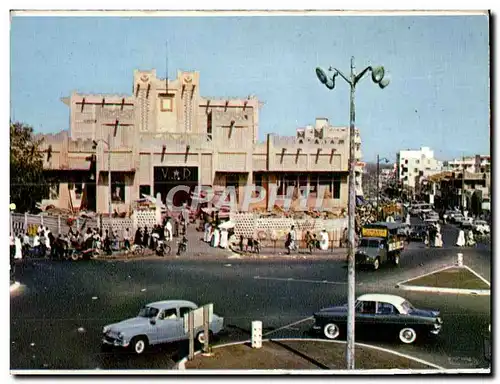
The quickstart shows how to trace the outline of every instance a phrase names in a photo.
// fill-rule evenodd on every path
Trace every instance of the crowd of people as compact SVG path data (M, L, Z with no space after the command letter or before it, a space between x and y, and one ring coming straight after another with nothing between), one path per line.
M117 230L100 229L96 228L78 229L70 227L68 232L55 236L47 226L40 225L34 230L30 227L25 233L17 232L10 235L10 254L11 264L22 260L28 256L35 257L48 257L52 259L68 259L75 252L88 253L93 256L103 253L109 255L116 251L129 251L134 247L140 247L154 251L162 244L170 241L175 237L182 236L177 254L186 250L187 245L186 232L188 223L181 214L180 220L173 220L169 217L164 218L163 225L156 225L151 228L146 226L137 228L133 238L129 227L125 229L121 235Z

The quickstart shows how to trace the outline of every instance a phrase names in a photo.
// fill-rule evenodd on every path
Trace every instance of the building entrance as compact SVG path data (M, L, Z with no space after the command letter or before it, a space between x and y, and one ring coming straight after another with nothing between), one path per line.
M169 202L175 207L181 207L183 203L191 204L191 195L198 184L198 167L179 167L154 167L154 197L160 192L162 201L165 202L168 194L175 186L187 186L191 192L188 192L181 190L177 192L173 196L172 202Z

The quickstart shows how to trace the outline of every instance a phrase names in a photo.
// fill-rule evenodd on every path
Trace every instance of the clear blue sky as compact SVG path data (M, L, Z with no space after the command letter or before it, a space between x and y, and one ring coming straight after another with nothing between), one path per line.
M316 78L315 67L333 65L348 73L351 56L355 56L357 69L361 70L367 65L383 64L392 77L390 86L382 90L366 79L357 86L356 119L362 133L364 161L373 162L377 154L394 159L397 150L429 146L434 149L436 157L443 160L469 154L490 153L488 20L486 16L379 16L345 17L336 16L290 17L173 17L169 18L65 17L13 17L11 27L11 118L30 124L39 132L54 132L69 128L69 108L59 100L74 90L86 93L131 93L133 69L156 69L159 77L165 76L165 41L169 47L169 78L175 77L177 69L200 71L200 91L203 96L243 96L254 94L265 103L260 112L260 139L270 132L294 136L296 128L314 123L315 117L328 117L334 125L347 125L349 121L348 86L340 80L334 91L327 90Z

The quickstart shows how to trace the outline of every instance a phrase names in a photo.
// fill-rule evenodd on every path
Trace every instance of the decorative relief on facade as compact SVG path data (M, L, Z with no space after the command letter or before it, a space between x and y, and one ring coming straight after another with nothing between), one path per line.
M148 130L148 117L149 113L150 105L149 99L146 96L146 90L141 88L139 92L139 96L138 97L139 101L140 121L140 131L143 132L147 132Z

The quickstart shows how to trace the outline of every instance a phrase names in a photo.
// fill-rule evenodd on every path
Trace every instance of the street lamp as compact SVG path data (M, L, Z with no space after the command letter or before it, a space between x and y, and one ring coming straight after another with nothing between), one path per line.
M379 164L380 166L380 161L385 161L386 165L390 161L386 158L384 158L380 159L378 153L377 155L377 187L376 191L377 195L376 194L377 217L377 221L378 221L380 216L379 205L379 198L380 192L379 188L380 180L379 182L380 174L380 169Z
M351 57L351 70L349 78L336 68L330 67L329 70L330 74L321 68L316 68L316 74L319 80L330 90L334 89L336 77L340 75L350 86L350 125L349 178L348 228L348 301L347 342L346 357L347 369L355 369L354 357L355 341L354 333L355 311L355 262L354 258L355 250L355 203L356 205L355 193L355 88L357 84L367 72L371 71L371 77L373 82L379 85L381 89L385 88L389 83L389 79L385 78L385 68L380 66L376 67L368 66L358 74L355 73L354 57Z

